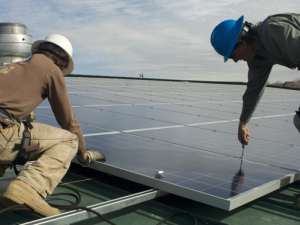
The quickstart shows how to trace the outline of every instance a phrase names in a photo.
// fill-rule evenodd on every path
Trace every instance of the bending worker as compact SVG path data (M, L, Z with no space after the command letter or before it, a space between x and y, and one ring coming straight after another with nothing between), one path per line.
M72 109L63 75L70 74L74 68L74 64L72 58L72 46L68 39L63 36L56 34L52 34L45 39L34 42L32 46L32 57L26 61L9 64L0 67L0 177L4 175L6 168L13 164L17 164L24 165L27 160L36 160L33 164L29 165L26 169L21 171L14 181L13 180L0 198L0 202L6 206L17 204L24 204L31 208L34 212L42 216L49 216L59 214L59 210L48 205L44 199L53 192L54 189L66 173L70 165L71 161L76 154L79 161L82 166L89 166L90 162L98 160L105 160L105 156L96 151L86 150L85 142L83 136L79 123L73 114ZM58 124L64 129L62 129L34 122L35 117L32 111L47 97Z
M250 136L249 129L247 125L251 118L263 94L269 76L272 69L273 65L278 64L293 69L298 68L300 71L300 14L290 13L269 15L265 20L254 25L247 22L243 23L244 17L242 16L237 20L227 20L220 23L213 31L211 37L211 43L217 53L223 56L225 63L229 58L236 62L240 60L246 61L248 65L248 79L247 88L243 96L243 105L238 128L238 138L241 143L248 144ZM300 133L300 114L298 110L294 117L294 124ZM295 204L300 205L300 197Z

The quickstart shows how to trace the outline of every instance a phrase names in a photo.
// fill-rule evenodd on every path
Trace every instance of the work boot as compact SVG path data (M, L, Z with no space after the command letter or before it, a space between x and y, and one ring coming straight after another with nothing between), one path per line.
M35 190L29 185L22 181L18 180L13 180L10 184L6 190L2 195L0 198L0 202L5 206L7 207L13 205L25 205L32 209L34 212L44 217L56 215L60 213L59 209L49 206Z
M300 197L297 197L293 204L297 206L300 206Z

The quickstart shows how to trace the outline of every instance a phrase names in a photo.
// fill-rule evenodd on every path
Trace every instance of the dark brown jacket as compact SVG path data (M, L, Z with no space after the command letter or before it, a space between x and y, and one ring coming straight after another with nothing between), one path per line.
M79 147L77 155L83 155L86 151L86 147L81 128L78 121L74 115L73 115L71 102L70 102L66 85L63 75L60 69L54 64L52 60L41 54L34 54L30 59L24 62L19 62L2 66L0 66L0 107L5 109L12 118L17 118L21 120L28 116L46 97L48 99L58 124L64 129L69 131L77 135L79 139Z

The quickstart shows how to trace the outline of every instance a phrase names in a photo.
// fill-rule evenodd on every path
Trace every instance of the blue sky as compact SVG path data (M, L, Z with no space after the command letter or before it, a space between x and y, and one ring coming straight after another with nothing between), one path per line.
M215 52L210 43L210 35L215 26L222 21L228 19L236 19L243 15L246 21L254 23L261 21L269 15L284 12L300 12L299 0L280 1L276 0L217 0L213 1L195 0L155 0L151 1L117 0L87 0L83 1L65 0L49 0L45 1L27 0L23 1L19 0L2 1L0 12L0 18L2 22L22 23L28 27L28 34L33 36L34 41L43 39L50 34L57 33L66 36L71 42L73 46L73 57L75 65L74 74L138 77L141 72L147 78L228 81L247 81L247 66L245 62L236 63L232 62L224 63L222 57ZM300 72L275 65L269 81L289 81L300 77Z

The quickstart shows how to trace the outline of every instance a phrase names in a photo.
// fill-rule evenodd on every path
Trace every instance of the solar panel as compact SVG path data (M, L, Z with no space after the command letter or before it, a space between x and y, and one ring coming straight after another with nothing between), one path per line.
M244 155L245 159L241 161L241 146L237 139L237 129L242 103L242 95L245 90L245 85L238 85L127 79L89 78L81 78L67 77L66 81L75 116L80 122L88 148L102 152L107 156L107 161L103 163L96 162L91 165L95 169L188 198L224 209L231 210L290 183L299 178L300 141L298 131L293 127L292 120L294 110L298 107L298 91L281 89L267 88L263 97L249 125L251 136L250 144L246 146ZM37 121L58 127L48 102L44 102L35 110ZM163 171L163 178L158 171Z

